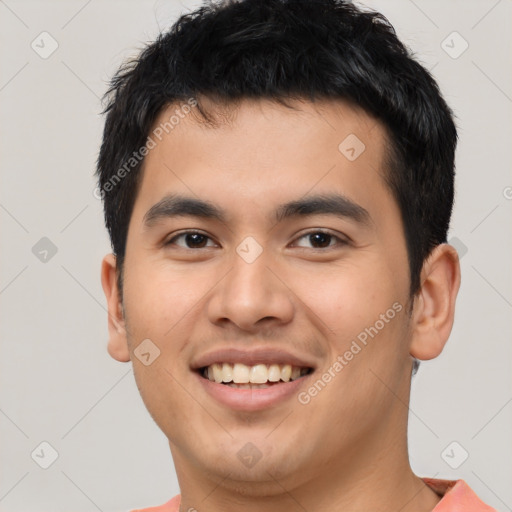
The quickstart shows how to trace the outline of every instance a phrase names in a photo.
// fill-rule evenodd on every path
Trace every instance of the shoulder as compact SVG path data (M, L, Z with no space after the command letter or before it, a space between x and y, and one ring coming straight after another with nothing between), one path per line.
M426 478L421 478L434 492L443 497L432 512L465 512L469 510L472 512L496 512L496 510L482 502L476 494L463 479L455 480L446 480Z
M130 512L179 512L180 499L180 495L177 495L169 501L162 505L148 508L133 510Z

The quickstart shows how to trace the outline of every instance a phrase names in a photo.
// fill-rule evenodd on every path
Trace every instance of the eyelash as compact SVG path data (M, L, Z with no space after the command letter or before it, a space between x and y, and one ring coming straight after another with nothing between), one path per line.
M337 247L348 245L349 242L334 234L326 230L320 229L315 229L304 233L294 240L299 240L308 236L316 234L322 234L327 235L338 241L337 242ZM176 235L163 244L166 246L174 245L172 244L181 237L192 234L196 234L201 235L205 237L210 240L212 240L211 237L200 231L192 230L188 230L190 231L185 231ZM321 250L323 251L336 248L336 245L332 246L330 245L324 248L316 248L312 247L311 249L316 250ZM209 247L191 248L187 247L183 249L190 250L196 250L208 248Z

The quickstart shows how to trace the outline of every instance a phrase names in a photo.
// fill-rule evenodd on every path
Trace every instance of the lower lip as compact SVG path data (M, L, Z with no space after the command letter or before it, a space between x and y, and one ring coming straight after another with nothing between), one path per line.
M210 381L197 373L197 377L207 393L218 402L227 407L240 411L256 411L265 409L277 405L293 396L297 395L299 389L311 374L309 374L293 381L278 383L267 388L257 389L241 389Z

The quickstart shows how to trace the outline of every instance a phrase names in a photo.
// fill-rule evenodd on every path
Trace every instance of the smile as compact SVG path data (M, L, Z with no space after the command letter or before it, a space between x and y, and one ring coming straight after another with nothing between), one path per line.
M255 412L282 407L284 403L295 398L302 388L306 387L318 367L318 362L305 354L293 353L284 349L264 347L260 346L247 350L231 347L211 351L200 355L191 361L191 369L196 376L198 385L215 403L229 410L243 412Z
M257 364L250 366L240 363L215 363L199 369L202 376L212 382L223 384L233 388L244 389L264 389L279 383L285 383L296 380L310 373L313 369L306 367L293 366L290 364Z

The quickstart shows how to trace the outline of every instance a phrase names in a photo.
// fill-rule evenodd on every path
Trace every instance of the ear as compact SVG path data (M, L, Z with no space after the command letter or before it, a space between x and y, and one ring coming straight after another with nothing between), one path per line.
M441 244L435 248L424 263L421 274L421 287L415 298L414 304L410 355L420 360L428 360L437 357L442 351L449 336L453 325L456 299L460 284L460 267L459 258L455 248L448 244Z
M101 280L104 293L107 301L108 313L108 329L109 333L108 350L111 357L121 362L126 362L130 361L130 354L128 346L123 312L117 284L116 267L116 258L114 254L110 253L103 258L101 272Z

